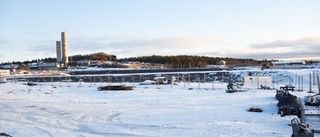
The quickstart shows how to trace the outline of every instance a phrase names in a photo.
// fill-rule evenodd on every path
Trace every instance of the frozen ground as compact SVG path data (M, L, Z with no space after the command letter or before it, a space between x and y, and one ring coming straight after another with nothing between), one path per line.
M201 89L198 89L198 83L172 85L162 85L158 87L157 85L142 85L127 83L129 86L133 85L137 87L131 91L98 91L96 88L107 83L93 85L88 83L82 83L80 88L78 83L71 83L71 88L67 84L53 83L56 88L53 88L52 83L48 83L31 87L18 83L8 82L10 83L0 84L0 131L11 135L15 137L49 137L53 136L58 137L62 137L70 136L75 137L108 136L159 137L163 136L168 137L176 136L189 137L196 137L230 136L234 137L251 136L267 137L274 136L286 137L291 136L292 130L289 121L297 116L291 116L281 117L277 112L277 101L275 98L275 90L259 90L254 87L246 87L251 89L247 92L229 93L225 93L226 83L214 83L215 90L212 90L212 83L200 84ZM263 113L248 112L247 109L252 106L258 106L263 109ZM296 96L302 97L309 94L305 91L303 92L293 92ZM278 84L276 88L285 84ZM187 90L192 87L194 90Z

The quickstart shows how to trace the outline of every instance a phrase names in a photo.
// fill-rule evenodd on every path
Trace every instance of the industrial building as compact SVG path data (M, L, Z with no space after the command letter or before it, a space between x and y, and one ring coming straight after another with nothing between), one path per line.
M56 70L57 68L57 67L56 63L42 63L42 62L38 64L38 69L41 70Z
M301 69L305 67L306 66L306 62L303 60L299 60L297 61L286 61L274 62L270 63L272 64L272 68L271 66L270 69Z
M10 74L10 70L0 70L0 76L9 76Z
M60 65L62 62L62 52L61 41L56 41L56 47L57 59L57 63Z
M65 68L68 67L68 61L69 63L68 56L68 41L67 32L61 32L61 41L56 41L57 62L60 68L63 67Z

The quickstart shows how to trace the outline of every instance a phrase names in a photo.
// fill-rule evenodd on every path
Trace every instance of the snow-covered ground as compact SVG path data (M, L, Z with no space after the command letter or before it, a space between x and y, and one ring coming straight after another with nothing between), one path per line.
M286 137L291 136L292 130L289 121L297 116L291 116L281 117L277 112L277 101L275 97L275 90L259 90L254 87L244 87L249 88L248 92L226 93L225 91L227 83L215 82L213 91L211 83L200 84L200 90L198 83L192 83L188 84L182 83L178 85L140 85L136 83L127 83L128 86L135 86L134 90L130 91L98 91L96 88L102 85L107 85L107 83L81 83L81 88L79 83L67 83L60 85L60 83L45 83L35 86L29 86L25 85L21 82L0 84L0 131L11 135L15 137L49 137L53 136L58 137L74 136L78 137L105 136L113 136L170 137L174 136L191 137L201 136L205 137L222 136L230 136L234 137L251 136L267 137L274 136ZM307 75L311 71L286 71L286 75L294 76L297 73L303 75ZM253 106L259 106L263 111L262 113L248 112L247 109ZM309 94L306 88L304 92L293 92L293 94L302 97ZM276 88L288 83L285 82L281 83L277 83ZM313 90L318 89L314 85Z

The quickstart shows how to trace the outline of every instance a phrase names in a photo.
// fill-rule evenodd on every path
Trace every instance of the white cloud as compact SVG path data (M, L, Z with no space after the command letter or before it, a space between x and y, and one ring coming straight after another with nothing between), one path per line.
M84 51L88 53L97 52L101 51L117 55L118 58L151 55L204 55L220 57L248 58L257 59L268 59L313 58L319 58L320 48L320 38L305 38L294 40L277 40L272 42L260 43L253 43L248 46L236 47L238 46L227 45L228 41L224 39L216 37L205 38L201 39L197 37L188 36L174 37L168 37L148 39L144 38L123 36L110 36L108 37L99 37L95 38L79 39L79 41L74 41L70 45L70 50L75 52Z
M111 36L109 37L105 37L89 38L85 39L75 38L73 42L70 42L70 52L74 52L74 53L82 51L93 52L103 51L108 53L126 57L130 56L154 55L152 54L161 55L168 55L185 54L189 54L196 50L200 48L205 43L197 37L186 36L180 37L166 37L149 39L133 37L117 37Z
M115 55L119 58L152 55L202 55L218 57L246 58L257 59L287 59L298 58L302 59L313 58L320 59L320 38L305 38L294 40L278 40L270 42L246 44L242 43L237 43L237 41L219 37L210 37L202 38L191 36L164 37L154 38L147 38L143 36L139 37L126 36L116 35L118 36L113 36L93 37L95 38L76 36L78 37L69 37L69 55L84 54L90 54L96 52L104 52ZM15 56L16 59L4 59L7 60L18 60L22 61L25 59L35 59L49 57L55 57L56 55L55 40L46 40L38 42L32 42L24 43L21 41L15 41L11 47L6 49L2 49L3 55L9 57L10 55L3 52L13 53L8 51L16 50L22 57ZM4 44L9 42L0 40L0 44ZM21 47L15 49L14 47Z
M286 47L291 48L295 48L312 49L320 46L320 38L301 38L303 39L293 40L279 40L271 42L265 43L253 43L248 46L254 49L262 49L279 48L284 48Z
M320 38L300 38L302 39L292 40L278 40L271 42L259 43L255 43L251 44L247 47L243 46L244 47L226 48L221 48L215 51L211 52L206 52L202 53L202 55L206 55L220 57L246 58L257 59L320 59Z

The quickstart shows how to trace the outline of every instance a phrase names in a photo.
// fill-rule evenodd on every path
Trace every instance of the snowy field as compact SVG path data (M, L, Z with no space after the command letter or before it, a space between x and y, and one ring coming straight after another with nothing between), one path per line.
M94 85L89 83L82 83L80 88L78 83L65 84L55 83L45 83L41 85L33 86L23 85L23 82L9 82L4 84L0 84L0 131L16 137L86 137L112 136L121 137L131 136L136 137L171 137L175 136L188 137L242 137L246 136L269 137L286 137L291 136L292 130L290 125L290 120L297 117L293 116L280 117L277 113L277 101L275 97L275 90L259 90L255 87L244 87L249 88L248 92L226 93L226 83L215 83L213 88L211 83L200 84L200 90L198 83L171 85L140 85L136 83L127 83L128 86L135 86L134 90L128 91L98 91L96 87L107 85L107 83L98 83ZM263 111L262 113L248 112L247 109L253 106L259 106ZM302 97L310 94L305 91L303 92L293 92L293 94ZM274 85L277 88L288 83ZM316 85L312 89L317 89ZM188 89L193 87L193 91Z

